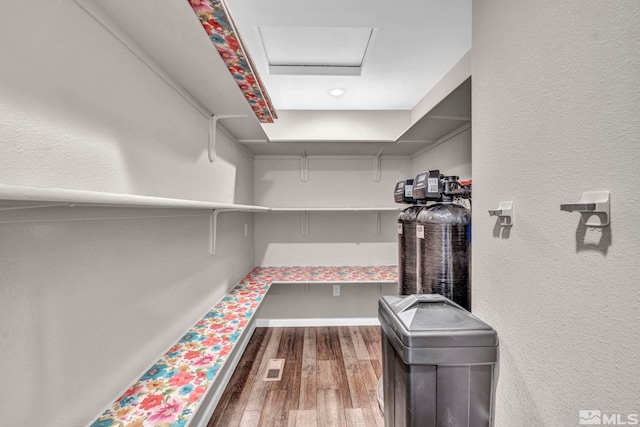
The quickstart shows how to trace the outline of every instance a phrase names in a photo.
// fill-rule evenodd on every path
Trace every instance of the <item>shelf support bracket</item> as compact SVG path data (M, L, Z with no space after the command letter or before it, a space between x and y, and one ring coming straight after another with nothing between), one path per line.
M609 191L591 191L589 192L584 192L580 201L576 203L561 204L560 210L570 212L577 211L581 213L581 219L584 224L591 227L604 227L610 224L610 195Z
M212 256L216 254L216 250L217 228L217 218L220 211L218 210L214 210L210 216L209 250L210 255Z
M209 120L208 143L208 157L210 162L213 163L216 159L217 155L216 150L217 128L217 124L218 120L222 119L235 118L244 118L249 117L246 115L212 115Z
M308 156L304 150L303 150L301 158L301 168L300 181L304 183L304 182L308 182L309 176L309 161Z
M383 149L374 156L373 157L373 182L380 182L381 180L381 156L384 150L385 149Z
M216 254L217 228L217 221L219 213L242 211L239 209L215 209L210 216L209 245L209 252L212 257Z
M377 211L376 214L376 226L375 235L378 236L381 234L381 211Z
M309 213L308 211L304 211L302 212L301 221L301 235L304 236L308 236L309 232Z
M500 220L500 226L509 226L513 225L513 202L509 201L504 202L500 202L498 209L487 210L490 216L498 216Z

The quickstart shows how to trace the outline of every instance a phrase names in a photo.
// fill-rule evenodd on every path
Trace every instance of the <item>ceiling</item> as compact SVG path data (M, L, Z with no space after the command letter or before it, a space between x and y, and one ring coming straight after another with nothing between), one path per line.
M470 84L471 0L409 0L392 4L376 0L305 2L290 0L227 0L228 10L277 111L278 118L274 123L260 124L187 0L75 0L83 8L161 77L182 92L202 111L217 115L243 115L247 118L221 119L217 125L256 155L377 155L412 155L438 143L442 138L470 122ZM343 97L332 97L326 91L335 86L348 90Z
M314 2L295 0L226 0L238 33L251 56L277 110L410 110L458 61L471 47L471 0L407 0L392 2L385 0L326 0ZM268 50L273 51L273 59L282 64L283 56L309 64L335 64L338 60L350 65L362 62L360 75L307 75L293 71L287 74L274 74L270 72ZM332 97L327 90L335 87L346 88L346 94L340 97Z

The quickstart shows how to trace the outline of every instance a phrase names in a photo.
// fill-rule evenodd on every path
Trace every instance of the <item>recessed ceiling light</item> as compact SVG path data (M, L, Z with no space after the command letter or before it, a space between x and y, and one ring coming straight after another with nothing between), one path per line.
M328 90L328 93L333 96L336 97L338 97L343 95L346 93L346 89L342 88L339 88L335 87L337 88L332 88Z

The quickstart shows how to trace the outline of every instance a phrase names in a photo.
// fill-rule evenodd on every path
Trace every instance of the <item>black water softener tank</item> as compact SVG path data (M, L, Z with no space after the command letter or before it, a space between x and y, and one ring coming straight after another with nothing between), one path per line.
M398 246L398 289L400 295L409 295L418 293L417 282L417 272L416 255L417 251L416 230L416 221L418 213L424 208L421 206L410 206L402 211L398 217L397 224ZM412 193L413 179L398 181L394 195L394 199L396 203L415 204Z
M417 248L417 285L420 293L429 294L433 293L440 294L450 299L464 308L470 310L468 226L469 228L471 220L470 210L453 202L453 196L447 194L458 192L449 189L457 186L457 177L444 177L444 188L440 202L422 210L418 215L416 220Z

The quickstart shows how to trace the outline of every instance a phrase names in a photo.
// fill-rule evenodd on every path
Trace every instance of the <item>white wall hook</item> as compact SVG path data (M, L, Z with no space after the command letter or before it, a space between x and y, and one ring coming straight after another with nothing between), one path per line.
M513 225L513 218L514 214L513 207L513 202L509 201L505 201L499 203L498 209L492 210L488 210L489 216L498 216L500 220L500 225L505 226L509 226Z
M609 225L610 209L610 195L609 191L592 191L588 192L584 192L579 202L566 204L561 204L560 208L561 210L570 212L577 211L581 213L582 221L585 225L595 227L603 227Z

